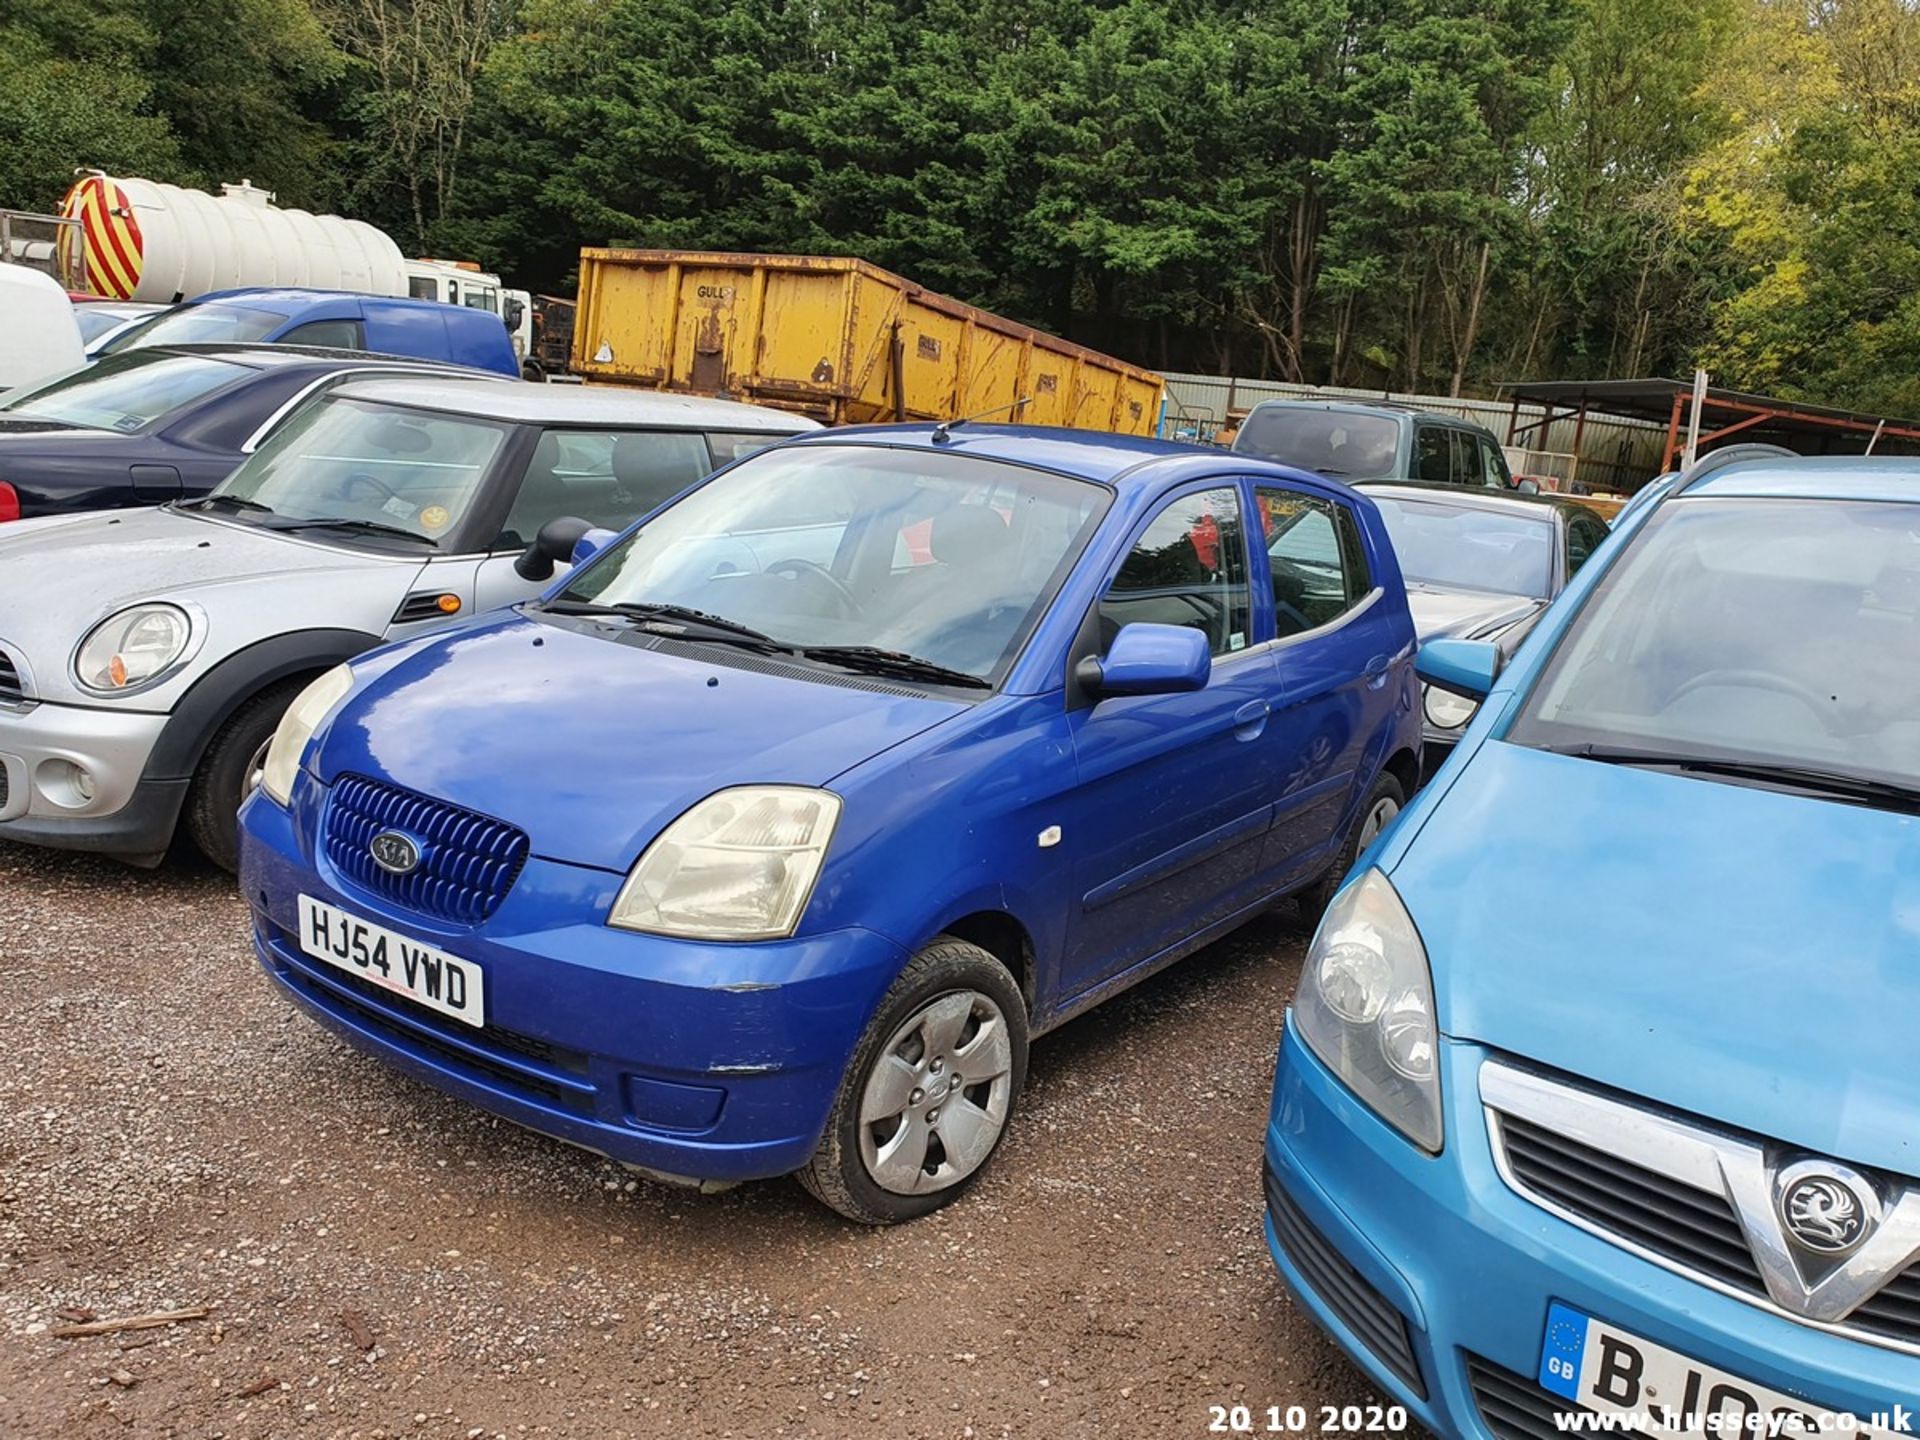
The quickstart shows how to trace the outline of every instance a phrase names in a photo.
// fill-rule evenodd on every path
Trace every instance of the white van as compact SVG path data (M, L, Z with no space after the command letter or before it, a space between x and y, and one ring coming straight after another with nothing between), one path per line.
M79 367L85 362L84 348L71 301L59 284L46 274L19 264L0 263L0 315L7 319L0 327L0 392Z

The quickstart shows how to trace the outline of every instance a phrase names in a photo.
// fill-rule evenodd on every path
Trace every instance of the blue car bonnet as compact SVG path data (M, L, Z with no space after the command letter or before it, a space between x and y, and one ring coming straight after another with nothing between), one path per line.
M695 659L510 615L408 647L403 665L388 665L351 696L325 733L317 759L326 782L348 772L384 779L508 822L528 832L535 855L623 872L664 826L698 800L724 786L752 783L823 785L852 766L967 708L963 703L889 692L882 681L824 684L741 668L719 659ZM554 697L577 697L578 704L556 705Z
M1905 1174L1920 1168L1920 1073L1911 1060L1915 1016L1920 1014L1920 818L1802 796L1580 759L1488 740L1444 794L1445 822L1424 825L1390 873L1429 950L1443 1031L1763 1135Z

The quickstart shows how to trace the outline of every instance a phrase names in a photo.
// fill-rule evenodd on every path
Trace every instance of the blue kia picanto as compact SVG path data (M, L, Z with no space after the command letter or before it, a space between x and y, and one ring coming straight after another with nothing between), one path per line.
M242 880L264 969L299 1005L356 1045L493 1112L662 1177L710 1185L794 1173L841 1214L872 1223L912 1218L955 1198L981 1171L1013 1116L1030 1039L1298 891L1322 897L1416 785L1420 734L1411 621L1395 560L1373 503L1337 483L1219 452L1077 432L960 426L838 431L753 455L695 487L580 563L537 601L366 656L319 678L287 712L243 816ZM575 555L565 526L540 545Z
M1691 1436L1911 1429L1920 1385L1920 693L1920 460L1766 460L1703 466L1627 517L1503 672L1493 646L1450 640L1423 648L1420 674L1483 704L1457 753L1347 880L1312 941L1282 1045L1265 1152L1269 1242L1286 1282L1360 1365L1437 1434L1519 1440L1604 1424Z

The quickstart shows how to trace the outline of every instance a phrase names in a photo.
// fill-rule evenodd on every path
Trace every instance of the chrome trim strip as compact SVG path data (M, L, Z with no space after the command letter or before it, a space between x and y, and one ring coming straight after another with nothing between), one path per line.
M1778 1173L1807 1154L1791 1146L1764 1147L1735 1134L1652 1107L1613 1099L1501 1060L1487 1060L1480 1069L1479 1085L1494 1163L1503 1182L1518 1195L1572 1225L1668 1271L1794 1322L1885 1349L1920 1355L1920 1340L1905 1341L1844 1323L1846 1318L1920 1259L1920 1184L1890 1190L1884 1176L1879 1185L1886 1218L1849 1258L1808 1284L1781 1223L1774 1198ZM1725 1282L1650 1249L1530 1189L1512 1171L1502 1117L1521 1119L1727 1202L1738 1221L1768 1292L1764 1296Z

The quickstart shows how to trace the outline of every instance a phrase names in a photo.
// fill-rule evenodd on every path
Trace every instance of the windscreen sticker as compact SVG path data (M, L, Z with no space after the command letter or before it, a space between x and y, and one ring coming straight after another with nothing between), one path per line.
M408 519L415 513L417 507L399 497L395 496L387 500L381 508L384 512L399 519Z
M420 522L430 531L438 531L445 528L451 519L450 514L446 507L432 504L420 512Z
M1235 651L1245 648L1247 642L1244 632L1233 632L1229 638L1229 650Z

